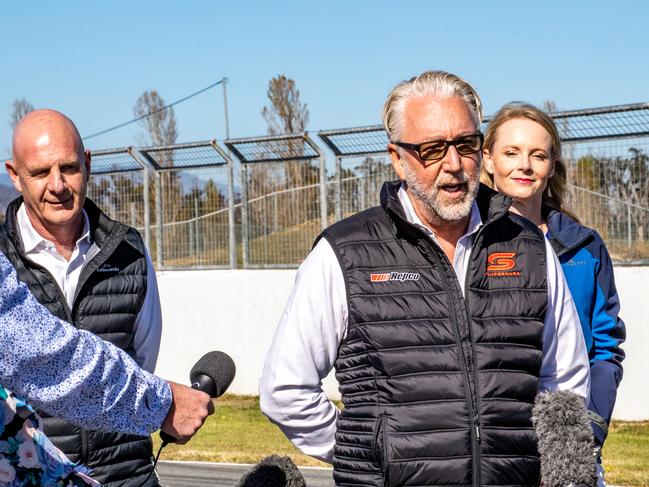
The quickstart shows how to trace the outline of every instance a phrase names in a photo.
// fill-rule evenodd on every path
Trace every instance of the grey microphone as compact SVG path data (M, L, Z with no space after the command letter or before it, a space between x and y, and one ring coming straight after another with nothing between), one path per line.
M217 351L211 351L202 356L193 367L190 372L191 388L204 392L213 398L219 397L225 392L232 382L236 373L236 367L231 357L223 352ZM176 438L160 430L160 436L164 443L172 443L176 442Z
M569 391L551 391L538 394L533 408L532 417L538 439L538 447L541 463L541 476L544 487L588 486L595 487L597 482L595 447L591 425L583 399L576 394Z
M259 463L253 466L240 480L236 487L306 487L305 479L297 467L288 456L271 455L262 459Z

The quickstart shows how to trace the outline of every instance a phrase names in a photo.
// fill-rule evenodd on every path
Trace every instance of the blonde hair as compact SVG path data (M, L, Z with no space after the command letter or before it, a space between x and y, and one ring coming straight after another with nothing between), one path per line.
M443 71L427 71L417 76L413 77L398 84L389 94L384 105L382 118L389 140L396 141L401 139L403 112L406 101L413 97L433 94L443 98L449 98L455 96L462 97L469 107L477 126L482 122L482 104L478 95L472 86L464 80L456 75Z
M490 122L485 133L483 148L491 153L497 137L497 129L507 121L515 119L523 118L539 124L547 131L551 138L551 157L554 162L554 174L548 180L547 185L542 194L542 211L544 218L551 209L561 212L578 221L578 216L568 208L565 201L567 181L567 167L561 156L561 139L557 128L552 118L545 112L531 104L516 102L505 105L499 110ZM493 175L487 172L484 163L481 170L481 182L494 189L494 182Z

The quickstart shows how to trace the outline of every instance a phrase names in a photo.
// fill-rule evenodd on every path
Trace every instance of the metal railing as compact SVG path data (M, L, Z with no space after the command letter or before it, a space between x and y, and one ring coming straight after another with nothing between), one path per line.
M111 216L141 230L157 268L231 268L296 267L310 250L313 240L327 224L377 204L382 182L396 178L385 149L388 141L383 126L318 131L318 138L333 154L328 175L325 153L307 133L200 142L162 147L120 148L93 152L92 173L88 194ZM568 204L585 225L595 228L603 237L616 262L649 263L649 104L629 105L552 113L563 140L563 155L568 167Z
M225 144L240 162L241 182L241 226L242 264L244 268L255 267L296 267L305 256L318 233L327 226L326 171L324 154L307 133L226 140Z

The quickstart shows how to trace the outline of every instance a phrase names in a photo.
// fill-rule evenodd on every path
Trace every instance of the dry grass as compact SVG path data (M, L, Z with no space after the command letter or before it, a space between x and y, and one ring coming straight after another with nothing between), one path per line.
M277 427L272 424L260 413L257 396L240 396L226 395L216 401L216 412L192 441L183 446L169 445L161 455L162 460L185 460L242 463L256 463L262 458L273 453L290 456L296 464L304 466L327 466L327 465L302 454L292 446ZM603 452L607 483L611 485L626 486L649 486L649 422L615 422L611 427L611 431ZM160 442L158 435L154 435L156 451Z
M161 455L161 460L185 460L242 463L256 463L264 457L273 453L290 456L296 464L307 466L328 466L323 463L300 453L285 437L277 427L270 423L260 411L257 396L240 396L226 395L215 402L216 410L196 436L187 445L168 445ZM154 446L156 453L160 442L158 435L154 435Z
M603 449L603 461L606 472L606 479L608 484L622 486L649 486L649 422L615 422L611 425L608 438Z

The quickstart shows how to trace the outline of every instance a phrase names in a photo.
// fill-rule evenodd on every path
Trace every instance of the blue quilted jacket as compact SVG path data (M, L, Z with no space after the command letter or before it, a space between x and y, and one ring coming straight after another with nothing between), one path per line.
M547 235L559 259L576 306L590 360L591 372L591 393L588 407L593 424L594 435L599 443L603 444L607 434L607 429L616 399L617 389L623 374L621 363L625 355L620 346L626 336L624 323L619 317L620 306L615 284L611 259L603 240L595 230L583 226L563 213L550 211L547 221L548 231Z

